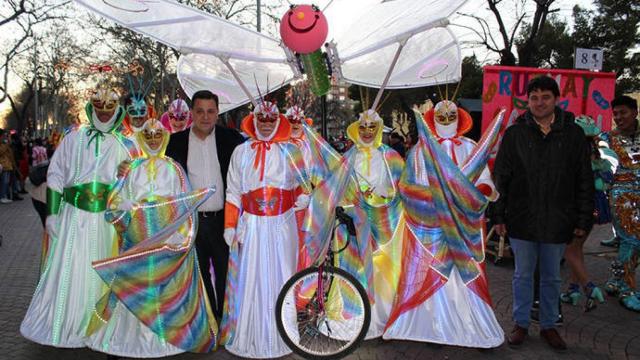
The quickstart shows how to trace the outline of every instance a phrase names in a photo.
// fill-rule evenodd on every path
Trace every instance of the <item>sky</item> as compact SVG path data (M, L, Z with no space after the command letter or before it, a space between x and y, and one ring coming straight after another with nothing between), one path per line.
M489 63L495 61L497 56L489 52L481 46L473 46L472 42L478 38L471 31L454 25L452 29L459 38L462 45L462 52L463 56L476 55L481 63ZM469 0L459 11L460 13L473 14L486 18L491 23L495 23L493 14L487 9L486 0ZM553 8L560 9L557 13L561 18L565 18L571 21L572 8L577 4L583 7L593 8L592 0L557 0ZM457 16L452 19L452 24L459 24L471 26L477 26L476 20L464 17ZM262 0L263 4L281 5L283 14L288 6L288 1L278 0ZM0 34L0 44L7 43L7 39L11 36L11 31L2 31ZM20 81L14 76L11 76L14 80L10 86L10 90L13 92L17 91L20 85ZM507 24L509 29L515 21L514 17L505 16L504 20ZM528 0L529 5L526 9L529 14L533 14L534 8L533 1ZM8 107L8 101L0 104L0 113L4 112ZM522 0L504 0L503 5L513 4ZM85 10L76 5L71 5L75 8L72 12L84 12ZM78 37L87 36L79 28L76 33ZM514 11L513 6L509 10ZM505 11L502 13L509 13L509 11Z

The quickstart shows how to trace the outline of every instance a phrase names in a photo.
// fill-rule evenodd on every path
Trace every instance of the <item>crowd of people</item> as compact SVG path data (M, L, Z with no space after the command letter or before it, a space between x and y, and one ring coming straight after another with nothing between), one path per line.
M275 307L279 290L294 273L317 262L332 237L336 207L342 206L357 226L356 240L335 261L363 284L371 304L371 324L365 338L409 340L478 348L494 348L504 343L505 334L494 314L484 264L486 209L491 206L492 221L498 234L509 237L515 260L513 283L513 327L505 339L517 348L528 336L535 293L539 293L540 336L555 350L567 349L556 327L560 302L577 305L584 294L588 311L604 298L585 270L581 249L594 223L612 222L620 242L619 260L605 290L619 296L624 307L640 312L634 277L640 251L640 133L637 102L625 95L612 101L616 130L603 134L589 117L575 117L557 106L560 96L556 80L543 76L528 81L528 109L501 136L505 118L497 116L478 143L464 136L474 126L469 113L445 99L425 113L415 112L419 138L407 151L400 134L389 135L389 145L383 143L384 122L374 110L365 110L345 131L352 146L344 152L337 151L310 126L312 122L295 103L283 111L266 98L259 99L236 131L218 124L218 96L207 90L195 92L190 103L178 99L159 117L140 94L132 94L122 104L117 92L99 87L85 107L89 123L68 129L50 159L40 205L46 232L39 283L20 329L23 336L40 344L67 348L88 347L117 357L162 357L186 351L208 352L222 346L235 355L252 358L277 358L291 352L276 330ZM0 152L3 184L9 184L18 162L4 132ZM47 161L47 150L38 143L27 153L34 168ZM572 268L567 291L561 292L560 262L564 256ZM487 166L490 152L500 144L493 170ZM3 187L2 199L8 199L14 187Z

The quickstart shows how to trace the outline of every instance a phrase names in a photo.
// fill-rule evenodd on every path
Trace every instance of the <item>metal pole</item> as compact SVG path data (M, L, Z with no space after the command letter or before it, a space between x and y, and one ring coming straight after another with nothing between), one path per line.
M260 32L261 32L261 0L257 0L257 31Z
M327 109L326 98L326 94L320 97L321 103L321 130L322 136L324 139L328 139L327 132L328 134L327 125Z
M34 46L34 63L35 71L34 80L35 84L34 107L35 108L34 112L33 125L36 131L39 124L38 119L38 86L39 88L38 79L38 63L37 42L37 38L34 38L35 43ZM38 133L37 136L41 136Z

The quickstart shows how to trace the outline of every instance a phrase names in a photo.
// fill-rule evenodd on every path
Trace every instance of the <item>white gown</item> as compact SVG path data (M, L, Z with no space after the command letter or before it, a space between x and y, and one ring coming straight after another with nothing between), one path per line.
M393 245L401 244L401 240L395 236L384 247L380 247L372 253L374 290L374 302L371 306L371 321L365 339L373 339L382 336L387 321L393 304L393 295L395 295L395 286L394 282L396 271L400 261L399 256L401 252L395 250ZM391 178L391 174L388 166L381 151L377 149L370 149L371 157L369 161L363 152L357 151L354 165L358 178L359 185L374 188L374 192L385 197L396 195L390 191L395 191ZM386 257L390 259L390 262L380 260ZM402 230L395 235L402 236ZM386 278L391 276L391 283ZM388 268L387 263L391 265L392 269Z
M184 351L161 339L122 304L119 300L109 321L85 340L86 346L94 350L118 356L142 358L151 358L168 356L184 352ZM151 195L166 196L172 196L182 192L180 180L175 172L169 165L167 161L162 159L157 159L155 181L150 178L149 161L143 162L139 167L132 169L121 193L128 199L133 200L148 199Z
M115 229L104 220L104 211L94 213L83 210L63 201L58 216L58 239L51 239L49 254L34 295L20 328L21 334L26 338L37 343L59 347L76 348L85 346L84 338L87 325L93 313L94 305L102 293L103 282L91 266L92 262L110 256L115 242ZM130 159L131 144L125 145L124 140L106 132L102 140L87 132L89 127L83 126L66 134L51 160L47 177L48 187L62 194L64 188L95 181L106 184L111 184L116 180L117 167L123 160ZM99 148L96 152L96 144L99 140ZM105 202L107 194L103 194Z
M276 328L275 307L278 295L283 285L296 272L298 239L297 226L293 208L277 216L258 216L242 210L242 195L259 188L272 187L288 190L295 190L299 185L293 167L283 151L283 144L274 143L266 153L264 173L264 179L260 181L260 167L254 168L256 151L250 147L255 141L247 141L236 148L233 153L228 171L226 200L242 211L236 229L236 237L241 239L237 285L239 290L234 294L237 305L237 313L233 339L224 346L231 353L238 356L252 358L270 358L279 357L292 353L283 341Z
M454 267L446 283L424 302L417 306L401 314L383 335L383 339L409 340L478 348L493 348L501 345L504 340L504 333L494 314L492 307L464 284L456 267ZM423 184L428 184L427 173L421 168L411 169L417 172L416 177ZM418 158L415 164L424 164L422 153L412 151ZM441 230L436 228L431 230L427 236L440 236Z

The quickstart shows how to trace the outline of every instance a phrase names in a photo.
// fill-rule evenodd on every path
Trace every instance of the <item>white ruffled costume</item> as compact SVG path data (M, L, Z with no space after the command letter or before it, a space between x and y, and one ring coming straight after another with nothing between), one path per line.
M92 262L110 256L113 251L116 237L114 228L104 220L104 209L84 210L73 205L74 200L67 197L61 203L58 215L49 215L47 228L50 239L50 247L39 282L20 329L21 334L28 339L41 344L67 348L85 347L85 332L95 305L101 295L104 284L92 267ZM90 183L100 183L103 188L114 183L118 165L124 160L128 160L135 151L131 143L116 130L125 114L121 107L117 107L112 118L106 123L99 122L92 103L85 108L92 124L80 126L66 134L51 160L47 176L49 190L61 195L67 189ZM108 192L103 190L96 194L75 192L80 203L85 199L92 204L102 201L106 204Z
M296 167L292 159L301 156L297 148L289 142L290 124L270 102L262 102L253 113L243 120L242 130L252 138L238 146L233 152L227 177L227 184L225 212L225 240L232 242L231 247L225 311L221 327L222 342L227 350L234 355L251 358L270 358L279 357L292 353L276 330L275 307L279 292L284 283L296 272L298 244L298 233L294 203L299 207L299 198L294 194L306 177L304 170ZM269 137L263 137L256 129L255 115L266 109L264 113L278 117L275 129Z

